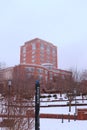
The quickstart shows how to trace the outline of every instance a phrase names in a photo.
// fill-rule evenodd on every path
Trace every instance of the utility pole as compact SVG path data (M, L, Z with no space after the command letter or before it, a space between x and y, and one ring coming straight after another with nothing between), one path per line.
M40 104L40 84L38 80L37 80L35 84L35 130L40 130L40 123L39 118Z

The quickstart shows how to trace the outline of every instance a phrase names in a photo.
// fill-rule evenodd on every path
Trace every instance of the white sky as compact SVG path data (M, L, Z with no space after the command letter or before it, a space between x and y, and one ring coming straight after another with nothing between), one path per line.
M58 64L60 69L64 69L77 68L77 69L82 70L86 69L87 65L86 57L87 53L87 4L87 0L0 0L0 62L5 62L7 66L11 66L14 65L19 64L19 62L20 46L24 44L24 42L32 39L37 37L50 42L54 43L58 48Z

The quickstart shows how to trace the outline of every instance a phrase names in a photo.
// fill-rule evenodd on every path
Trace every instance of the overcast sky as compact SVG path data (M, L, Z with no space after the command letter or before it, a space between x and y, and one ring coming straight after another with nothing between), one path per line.
M57 46L58 48L58 64L60 69L64 69L75 68L82 70L87 69L87 0L0 0L0 62L5 62L7 66L11 66L19 64L20 46L24 44L24 42L32 39L37 37L50 42Z

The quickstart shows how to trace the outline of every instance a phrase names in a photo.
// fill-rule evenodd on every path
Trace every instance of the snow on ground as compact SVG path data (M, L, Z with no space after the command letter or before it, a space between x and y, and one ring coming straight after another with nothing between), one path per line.
M65 120L64 118L64 120L60 119L54 119L40 118L40 130L86 130L87 128L87 121L80 121L76 120L76 121L72 120L71 119L69 123L69 120ZM72 106L71 108L71 112L69 112L69 107L40 107L40 113L46 113L51 114L49 113L56 114L74 114L75 112L75 106ZM61 99L60 95L57 95L57 99L53 98L55 97L41 99L40 105L44 106L51 105L67 104L68 100L67 102L67 98L66 99L64 94L62 98ZM78 103L83 103L81 104L87 103L87 97L84 97L85 100L81 100L81 101L79 100ZM87 106L77 106L77 108L87 108ZM76 97L76 99L82 99L82 97L80 96L78 97ZM71 102L74 103L75 103L75 101ZM32 129L35 130L35 128ZM64 100L62 100L63 98ZM65 99L66 101L64 101ZM62 122L63 120L63 124Z
M40 130L87 130L87 121L73 121L73 120L69 122L67 121L69 120L64 120L64 123L61 123L63 122L59 119L41 119L40 122Z
M41 118L40 121L40 130L86 130L87 128L87 121L82 120L84 121L79 120L81 121L75 120L77 121L72 120L71 119L69 123L69 121L64 119L62 124L62 119L53 119ZM69 112L69 107L45 107L47 108L41 107L40 109L40 113L45 113L60 114L74 114L75 112L75 106L72 106L71 108L71 112ZM61 101L57 102L41 102L41 105L46 105L50 104L48 105L52 104L50 105L55 104L53 105L60 104L66 104L67 102L68 101L63 102L65 101ZM87 103L87 100L82 100L84 101L78 101L78 103L83 103L81 104ZM87 106L77 106L77 108L87 108ZM78 97L75 98L77 99L81 99L82 97L80 96ZM50 98L52 99L50 101L54 100L54 98ZM75 101L71 102L74 103L75 103ZM57 101L60 97L57 99L56 99ZM86 99L86 97L83 98ZM47 100L45 99L44 99L45 101ZM35 129L36 128L32 129L35 130ZM64 100L64 97L63 98Z

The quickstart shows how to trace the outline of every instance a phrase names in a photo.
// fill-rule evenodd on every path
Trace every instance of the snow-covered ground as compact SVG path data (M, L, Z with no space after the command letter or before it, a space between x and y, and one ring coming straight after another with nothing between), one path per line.
M86 130L87 128L87 121L82 120L84 121L79 120L81 121L75 120L77 121L71 120L70 119L70 123L68 120L63 120L63 124L62 121L62 119L53 119L41 118L40 121L40 130ZM44 107L46 108L42 107L40 109L40 113L45 113L60 114L74 114L75 112L75 106L74 106L72 107L71 108L71 112L69 112L69 107ZM67 101L60 101L56 102L58 101L54 102L53 100L54 100L53 96L51 99L42 99L40 100L44 101L42 100L47 101L45 100L49 101L53 101L51 102L41 102L41 105L48 105L52 104L50 105L54 104L52 105L61 104L67 104ZM87 103L86 97L84 97L85 100L78 101L78 103L83 103L81 104ZM87 106L77 106L77 110L79 108L87 108ZM77 99L81 99L82 97L80 96L78 97L75 98ZM59 95L57 95L58 97L56 100L60 99ZM64 96L61 98L65 99ZM74 103L75 103L75 101L71 102Z
M67 121L69 120L64 120L64 123L62 123L62 121L58 119L40 119L40 130L87 130L87 121L73 121L73 120L69 122Z
M86 130L87 128L87 121L75 120L77 121L72 120L68 121L70 120L54 119L40 118L40 130ZM40 107L40 113L57 114L73 114L75 113L75 109L82 108L87 108L87 106L75 106L77 107L73 106L72 105L71 110L69 113L69 107L59 107L55 106L57 107ZM59 96L58 94L56 99L52 94L51 97L51 98L46 97L48 98L39 99L41 100L40 103L41 106L56 105L67 104L68 100L67 102L67 97L66 99L64 94L61 98L60 95ZM85 96L84 95L83 99L86 99L84 100L79 100L77 101L78 105L80 103L85 104L83 103L87 103L87 97ZM83 98L81 96L77 97L76 96L76 101L77 99L81 99ZM75 100L74 101L71 103L75 103ZM35 130L35 129L36 128L32 129Z

